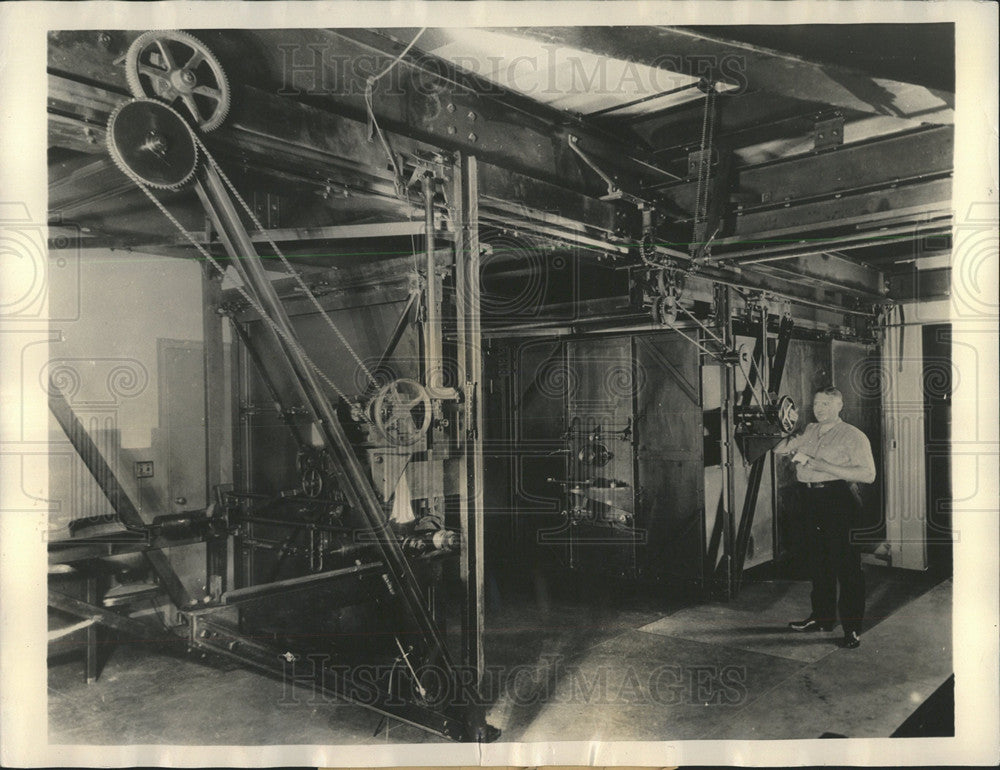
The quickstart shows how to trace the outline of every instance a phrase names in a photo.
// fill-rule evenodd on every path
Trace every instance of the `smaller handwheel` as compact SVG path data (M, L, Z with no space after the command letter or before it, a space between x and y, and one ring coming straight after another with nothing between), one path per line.
M780 427L783 435L791 434L794 430L798 421L798 414L797 409L793 401L789 396L785 395L779 399L777 407L777 414Z
M604 467L613 459L614 455L605 444L598 442L594 442L581 449L578 453L578 459L584 464L599 467Z
M182 104L200 129L207 132L220 126L228 113L230 105L230 86L220 63L207 47L199 40L186 32L153 30L140 35L128 49L125 60L126 77L130 90L135 97L158 98L172 105Z
M381 387L372 402L371 413L376 428L386 441L396 446L407 446L416 443L428 432L432 418L432 409L430 397L427 391L419 382L409 379L397 379Z
M308 468L301 474L300 479L302 490L306 496L314 498L319 497L323 490L323 479L321 473L315 468Z

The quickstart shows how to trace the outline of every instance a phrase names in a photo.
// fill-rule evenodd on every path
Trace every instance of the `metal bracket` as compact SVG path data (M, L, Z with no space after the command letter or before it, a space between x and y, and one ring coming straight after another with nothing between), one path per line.
M618 186L615 179L600 168L592 158L578 146L578 137L571 134L568 137L568 146L606 183L608 190L607 194L600 196L600 200L607 201L613 201L622 200L630 203L644 210L652 207L652 203L623 190Z
M844 142L844 119L842 115L837 115L831 118L816 122L813 130L814 148L817 150L842 145Z
M687 157L688 168L687 173L688 177L697 177L700 171L706 172L711 165L712 159L714 153L712 149L701 150L699 149L689 153Z

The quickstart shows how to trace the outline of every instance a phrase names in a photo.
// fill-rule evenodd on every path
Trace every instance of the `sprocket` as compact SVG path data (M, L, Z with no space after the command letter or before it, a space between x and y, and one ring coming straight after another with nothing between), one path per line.
M136 98L158 98L172 105L182 103L200 129L207 132L219 127L223 122L230 108L231 92L227 77L218 60L202 42L187 32L153 30L141 34L128 49L125 60L125 73L130 91Z
M119 106L110 116L107 131L107 144L112 160L126 175L150 187L164 189L177 189L190 180L196 170L198 153L194 135L189 125L177 111L159 101L148 99L135 99Z

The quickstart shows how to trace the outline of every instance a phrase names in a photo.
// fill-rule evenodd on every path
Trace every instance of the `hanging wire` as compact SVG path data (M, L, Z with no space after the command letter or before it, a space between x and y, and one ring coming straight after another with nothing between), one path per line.
M312 360L297 341L291 338L266 312L258 300L244 286L240 285L235 288L248 304L252 307L277 335L293 348L315 374L320 377L340 398L347 400L347 396ZM210 264L222 275L225 271L221 265L183 226L165 206L147 187L141 180L129 173L135 183L178 230L196 249L206 261Z
M716 335L711 328L704 324L689 311L678 303L677 308L683 312L704 331L714 340L725 347L725 343L723 339Z
M195 140L204 153L209 162L252 221L258 232L262 234L285 268L287 273L294 279L327 325L331 329L371 383L377 385L377 381L371 372L326 311L299 273L284 255L231 181L199 138L195 135Z
M374 87L378 81L392 71L412 48L426 30L423 26L414 37L393 61L378 74L367 78L365 87L364 100L369 121L377 136L387 156L394 173L394 179L397 195L401 197L405 196L405 183L395 155L392 150L387 138L381 128L375 115L373 103L373 97Z
M691 254L703 252L707 246L706 239L707 220L710 191L708 180L711 164L712 145L714 140L715 102L716 92L714 83L707 82L706 87L697 175L695 210L693 216L692 241L690 249Z

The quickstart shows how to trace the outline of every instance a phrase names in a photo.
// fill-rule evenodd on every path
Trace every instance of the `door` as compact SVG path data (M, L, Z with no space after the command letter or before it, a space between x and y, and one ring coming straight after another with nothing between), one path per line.
M567 364L570 382L567 403L567 441L570 475L567 491L570 524L570 564L575 568L632 578L637 575L637 550L646 543L646 533L635 521L635 490L633 444L635 400L645 381L636 366L630 336L574 340L567 343Z

